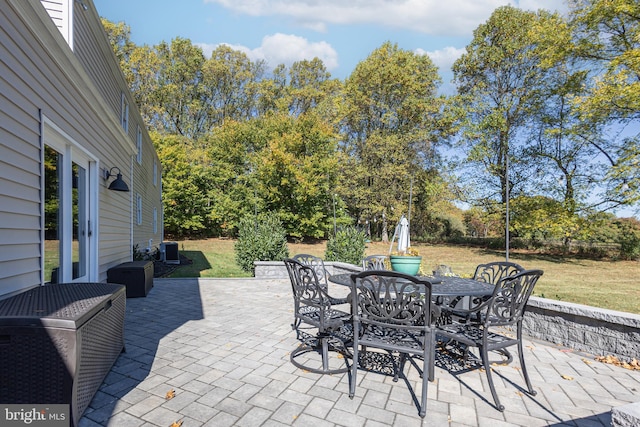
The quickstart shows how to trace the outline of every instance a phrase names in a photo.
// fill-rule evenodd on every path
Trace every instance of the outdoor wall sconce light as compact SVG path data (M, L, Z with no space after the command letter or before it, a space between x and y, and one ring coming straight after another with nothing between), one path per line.
M117 169L116 180L112 181L108 188L110 190L128 192L129 188L122 178L121 170L117 167L113 167L109 170L103 170L103 178L106 180L110 178L110 177L115 175L111 172Z
M83 10L86 11L88 10L88 6L85 4L83 0L76 0L76 2L80 4Z

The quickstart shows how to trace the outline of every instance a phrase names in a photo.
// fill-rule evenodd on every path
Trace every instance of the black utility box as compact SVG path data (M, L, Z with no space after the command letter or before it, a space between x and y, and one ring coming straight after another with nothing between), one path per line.
M70 404L72 425L77 426L80 418L124 347L124 324L126 308L125 288L120 285L101 283L62 283L37 287L0 301L0 402L4 404Z
M154 273L153 262L149 261L134 261L121 264L111 268L107 272L107 282L121 284L126 286L126 297L145 297L153 286L153 279Z

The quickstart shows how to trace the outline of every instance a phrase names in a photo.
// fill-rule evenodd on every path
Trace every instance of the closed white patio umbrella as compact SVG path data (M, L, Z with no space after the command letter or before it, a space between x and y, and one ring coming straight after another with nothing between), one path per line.
M407 218L403 215L397 227L398 241L397 247L399 253L404 254L410 246L409 225Z

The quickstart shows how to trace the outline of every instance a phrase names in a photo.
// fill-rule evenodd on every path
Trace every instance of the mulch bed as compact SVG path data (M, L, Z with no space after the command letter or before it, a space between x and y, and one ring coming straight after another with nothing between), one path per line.
M165 277L180 267L180 266L185 265L192 264L193 262L192 260L181 254L179 256L180 264L168 264L160 260L154 260L154 278L158 278Z

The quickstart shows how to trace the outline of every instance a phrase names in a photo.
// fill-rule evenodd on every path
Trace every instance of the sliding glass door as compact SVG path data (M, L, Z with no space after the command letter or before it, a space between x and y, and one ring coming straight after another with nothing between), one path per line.
M44 283L54 283L76 281L89 281L93 258L91 253L92 225L91 201L94 196L91 191L92 163L84 154L69 147L63 148L46 145L44 155L44 239Z

